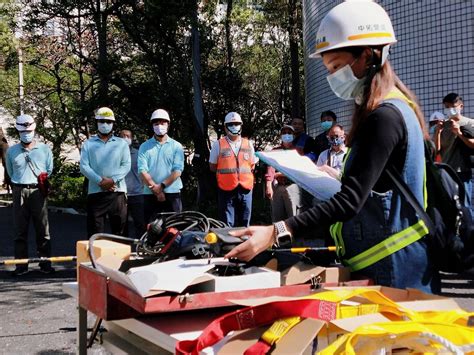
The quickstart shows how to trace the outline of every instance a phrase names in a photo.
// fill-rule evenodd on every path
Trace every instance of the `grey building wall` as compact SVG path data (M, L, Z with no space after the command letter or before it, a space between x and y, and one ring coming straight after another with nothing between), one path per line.
M426 119L435 111L442 111L442 99L448 92L457 92L463 97L465 106L464 115L474 118L474 27L473 23L474 1L417 1L411 0L395 1L377 1L388 13L392 21L398 42L392 48L389 59L398 75L417 95ZM333 94L326 80L327 73L320 60L308 58L309 53L314 51L316 33L321 20L328 11L343 1L337 0L324 1L316 0L303 0L304 20L306 95L306 120L309 133L315 135L321 131L319 118L322 111L330 109L336 113L344 127L349 128L353 104L339 99Z

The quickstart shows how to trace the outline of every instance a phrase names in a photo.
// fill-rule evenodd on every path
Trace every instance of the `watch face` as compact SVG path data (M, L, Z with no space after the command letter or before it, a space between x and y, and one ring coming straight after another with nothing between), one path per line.
M278 243L280 247L284 247L291 246L292 242L291 236L289 235L283 235L278 238Z

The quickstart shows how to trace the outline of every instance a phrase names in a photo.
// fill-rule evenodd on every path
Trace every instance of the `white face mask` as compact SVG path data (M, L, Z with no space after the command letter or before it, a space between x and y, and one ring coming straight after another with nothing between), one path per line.
M22 131L24 132L19 132L20 137L20 141L26 144L27 144L31 143L34 137L34 131Z
M100 133L105 135L110 133L111 132L113 127L113 123L102 122L98 122L98 130Z
M131 138L127 137L122 138L126 141L129 146L133 143L132 142Z
M167 134L168 129L168 125L166 124L158 124L153 126L154 133L158 136L163 136L166 134Z
M365 78L358 79L353 73L351 65L348 64L343 67L335 72L327 76L327 79L330 86L335 95L345 100L351 100L360 95L363 85Z
M229 125L227 128L231 134L235 136L240 134L242 125Z
M282 134L281 137L282 142L287 143L291 143L293 141L294 137L294 135L292 134Z
M461 108L459 107L449 107L451 108L446 108L444 109L444 113L448 118L451 117L456 116L461 113Z

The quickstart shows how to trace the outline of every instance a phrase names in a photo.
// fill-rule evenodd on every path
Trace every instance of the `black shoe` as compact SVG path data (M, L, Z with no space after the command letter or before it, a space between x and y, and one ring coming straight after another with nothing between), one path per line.
M38 270L42 273L46 274L50 274L54 272L55 272L55 270L51 265L50 263L46 263L44 264L40 264L40 269Z
M13 272L12 273L13 276L16 277L24 275L28 273L29 272L28 267L22 266L17 266Z

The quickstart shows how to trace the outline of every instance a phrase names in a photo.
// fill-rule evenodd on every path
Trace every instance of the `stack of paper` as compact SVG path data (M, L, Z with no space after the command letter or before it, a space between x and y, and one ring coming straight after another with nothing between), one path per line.
M266 152L257 152L258 157L268 165L273 167L312 195L318 199L323 201L329 199L340 190L341 184L338 180L333 178L326 173L322 171L306 156L302 156L295 150L275 150Z

